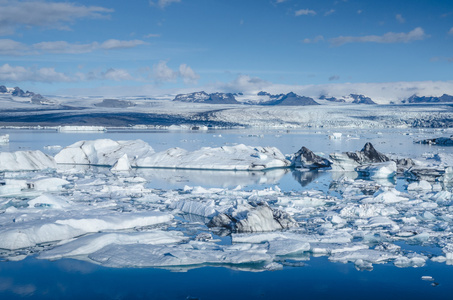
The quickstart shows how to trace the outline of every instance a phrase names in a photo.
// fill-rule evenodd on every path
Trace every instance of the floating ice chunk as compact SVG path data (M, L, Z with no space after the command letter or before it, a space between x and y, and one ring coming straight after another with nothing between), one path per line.
M102 126L59 126L58 129L58 131L63 132L82 131L86 131L91 132L89 131L98 132L106 131L106 128Z
M12 250L30 247L41 243L57 241L70 239L85 233L83 230L66 225L58 224L35 223L33 224L24 224L23 226L19 226L0 231L0 249L5 249Z
M4 134L6 135L0 135L0 144L5 144L9 143L9 134Z
M51 220L47 221L22 222L4 229L0 231L0 249L7 249L12 250L34 246L42 243L66 240L88 233L96 232L104 230L117 230L148 226L167 222L172 220L173 216L168 214L157 212L147 212L145 213L125 213L100 216L96 218L64 219L53 222Z
M398 257L396 254L387 252L369 249L360 250L348 252L344 252L336 253L330 256L329 260L337 262L341 262L345 263L350 262L355 262L360 260L374 264L384 263L397 258Z
M431 258L432 261L442 263L447 261L447 258L444 256L436 256Z
M408 191L430 191L432 190L432 186L428 181L424 180L420 180L419 182L414 182L409 184L407 188Z
M344 252L350 252L367 249L369 248L367 245L359 243L345 243L341 244L331 243L311 243L310 246L311 246L310 251L315 254L329 255L332 254Z
M310 250L310 244L306 242L293 239L279 238L268 241L269 247L268 253L274 255L281 256L299 253L305 252Z
M370 271L373 270L373 267L371 262L364 261L363 259L357 259L354 263L357 270L363 271L364 270Z
M341 153L334 153L330 154L330 158L333 162L332 167L335 170L339 170L352 171L360 165L366 164L386 162L390 160L389 158L375 149L372 144L368 142L364 146L361 151Z
M427 258L423 256L418 256L420 255L410 258L401 256L396 258L394 262L394 264L396 267L403 268L412 267L416 268L418 267L422 267L425 265L426 261Z
M376 217L371 217L368 222L368 225L373 227L382 226L391 226L394 228L400 228L396 224L395 222L388 218L383 216L378 216Z
M191 242L186 244L168 245L144 245L140 244L118 245L110 245L105 247L100 250L89 255L89 258L93 261L107 267L161 267L184 266L210 264L236 264L270 262L273 257L266 253L268 249L263 245L218 245L210 243L195 242Z
M283 168L287 167L291 164L278 149L274 147L252 147L241 144L234 146L227 146L216 148L205 147L192 152L179 148L174 148L138 159L137 166L142 167L172 168L191 169L237 170L263 170L275 168Z
M55 209L63 209L70 206L72 202L62 197L50 195L41 195L41 196L29 201L28 202L29 207L47 207Z
M95 218L65 219L55 221L56 224L68 225L74 228L82 230L87 233L96 232L106 230L115 230L149 226L161 223L165 223L170 221L174 218L172 215L164 213L150 211L152 212L129 213L125 213L113 215L106 215Z
M397 203L406 201L410 200L407 198L402 196L401 197L402 193L393 188L389 189L382 189L375 193L373 198L374 202L384 203L388 204L393 203Z
M332 169L335 171L354 171L356 167L360 165L359 163L352 159L347 155L343 153L333 153L329 155L329 157L332 162Z
M118 160L113 166L111 170L114 171L120 172L123 171L130 171L131 169L131 167L130 162L126 153L121 157Z
M335 231L327 235L311 234L301 234L286 232L278 232L256 233L251 234L249 233L238 233L232 234L232 243L261 243L278 239L290 239L308 243L318 243L339 244L350 243L354 237L347 232Z
M136 157L142 157L150 155L154 153L153 147L141 140L125 141L115 141L108 139L98 139L100 140L86 141L79 141L61 150L55 157L56 162L59 164L71 164L94 165L113 166L126 154L131 165L135 165L135 161Z
M28 151L6 152L0 152L0 171L24 171L22 170L30 171L50 169L55 169L56 165L55 160L51 157L38 150L34 151Z
M195 201L183 201L185 200L181 201L175 202L170 205L171 208L180 210L182 212L186 213L193 214L209 218L213 217L213 216L218 214L218 211L212 206L206 205L206 204Z
M35 190L44 191L57 191L62 189L65 185L69 184L70 183L66 180L59 178L41 178L43 179L38 179L34 181L32 181L28 183L31 188L32 186Z
M340 215L344 217L351 217L368 218L378 216L383 216L398 215L399 213L396 208L377 204L371 204L367 203L365 204L355 205L351 205L344 208L340 211Z
M341 139L342 137L342 133L334 132L336 133L331 133L333 134L329 135L329 139Z
M397 171L397 167L396 163L392 161L388 161L388 162L377 163L366 165L360 166L355 168L356 171L363 176L368 177L372 179L389 178L391 178L395 176Z
M291 160L292 160L292 165L297 168L305 168L312 169L323 168L327 168L331 166L331 162L330 161L315 154L312 151L305 147L303 147L296 153L295 153Z
M64 257L71 257L90 254L99 250L109 245L141 244L154 245L179 243L188 239L181 233L176 231L166 231L155 230L148 232L116 233L99 233L78 238L78 239L44 252L40 254L39 258L46 259L58 259Z
M229 213L222 213L213 217L208 224L209 227L224 227L237 232L258 232L279 230L296 226L296 222L287 214L281 211L273 209L266 203L262 202L256 204L253 206L249 204L244 204L231 209Z

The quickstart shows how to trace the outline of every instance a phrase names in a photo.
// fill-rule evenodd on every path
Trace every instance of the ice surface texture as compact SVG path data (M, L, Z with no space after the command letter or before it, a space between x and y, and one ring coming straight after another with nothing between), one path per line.
M368 145L361 151L331 156L334 164L351 165L368 180L347 178L347 173L337 173L329 188L336 196L313 190L283 192L278 187L263 189L185 187L181 189L149 189L147 182L154 179L163 170L137 169L132 167L143 166L142 161L165 163L167 167L198 166L214 165L214 169L224 166L235 168L280 168L288 166L289 162L276 148L252 147L241 145L217 148L204 148L191 152L176 148L157 153L144 141L125 141L98 140L79 142L62 150L54 159L39 152L10 153L2 154L2 163L10 170L4 171L0 193L0 251L2 258L18 260L32 254L44 259L75 258L110 267L156 267L185 269L208 265L219 265L242 270L269 270L297 264L313 255L326 255L331 262L352 263L360 270L371 270L374 264L390 263L398 267L421 267L430 260L439 263L453 263L453 212L449 160L441 156L411 165L405 175L416 180L408 183L404 191L398 191L388 177L396 176L397 163ZM325 159L310 155L304 158L299 155L300 164L323 166ZM433 252L403 248L404 243L435 248ZM78 168L79 164L103 165L109 168ZM419 180L413 174L428 177L433 174L430 178ZM204 174L215 176L212 170ZM20 168L14 167L16 160Z
M129 170L131 166L136 167L159 168L200 169L229 170L263 170L288 167L290 163L280 151L274 147L252 147L244 145L228 146L213 148L206 147L192 152L179 148L172 148L162 152L155 153L152 147L140 140L134 141L116 141L105 139L100 140L88 141L81 141L65 148L59 153L55 157L56 162L60 164L71 164L94 165L113 166L115 171Z

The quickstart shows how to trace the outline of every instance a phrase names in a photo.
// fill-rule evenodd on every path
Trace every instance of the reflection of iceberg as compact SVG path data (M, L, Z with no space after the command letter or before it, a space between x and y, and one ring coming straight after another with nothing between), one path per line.
M264 172L265 171L219 171L197 170L164 169L163 169L137 169L135 173L138 176L144 177L149 181L157 181L162 180L171 184L182 184L224 187L234 187L239 185L243 186L257 184L277 184L280 180L289 170L287 169L275 169Z
M318 170L308 171L300 171L296 169L292 173L294 179L300 183L302 187L305 187L319 177L328 174L325 172L318 172Z

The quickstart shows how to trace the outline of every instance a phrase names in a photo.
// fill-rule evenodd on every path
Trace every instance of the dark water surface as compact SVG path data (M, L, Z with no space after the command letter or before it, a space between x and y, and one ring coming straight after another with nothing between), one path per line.
M0 299L450 299L453 292L453 266L431 262L421 268L397 268L391 264L375 265L373 271L357 271L352 264L331 263L325 258L312 258L302 267L286 267L282 270L261 272L248 272L216 267L204 267L183 272L155 269L110 269L75 260L65 259L52 262L28 258L19 262L1 262L0 267ZM434 281L422 280L422 276L432 276Z

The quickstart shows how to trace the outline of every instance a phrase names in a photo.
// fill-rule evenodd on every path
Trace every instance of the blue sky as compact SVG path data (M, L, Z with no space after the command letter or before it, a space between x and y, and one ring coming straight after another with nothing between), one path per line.
M36 1L0 0L0 85L17 86L45 94L62 93L99 94L113 91L132 95L145 94L153 95L203 89L238 92L269 87L300 86L323 86L365 83L372 84L411 82L442 82L451 85L453 78L453 0L430 0L423 1L405 0L393 1L323 0L304 1L298 0L142 0L125 1L113 0L70 1Z

